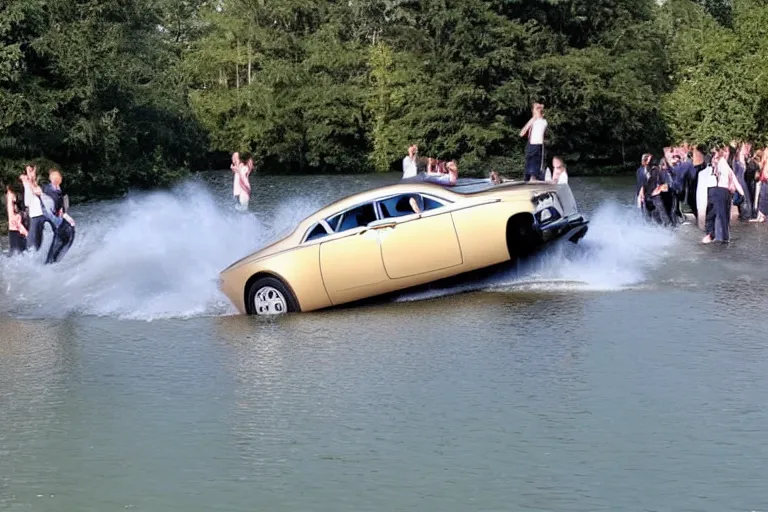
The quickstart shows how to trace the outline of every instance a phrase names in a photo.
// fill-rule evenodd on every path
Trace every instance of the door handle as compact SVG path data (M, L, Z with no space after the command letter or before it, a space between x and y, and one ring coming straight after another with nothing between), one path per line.
M391 223L378 224L378 225L370 227L370 229L376 230L386 228L395 228L397 224L395 222L391 222Z
M390 223L380 224L379 225L371 226L367 227L361 231L360 231L359 235L362 235L370 231L373 231L386 228L395 228L397 224L394 222Z

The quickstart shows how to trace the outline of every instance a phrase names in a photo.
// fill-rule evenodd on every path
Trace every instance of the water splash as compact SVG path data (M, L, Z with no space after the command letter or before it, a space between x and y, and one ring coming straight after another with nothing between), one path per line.
M235 311L217 287L218 273L237 259L289 233L298 221L319 207L315 200L300 198L285 202L268 215L236 212L233 205L221 205L205 186L197 182L189 182L171 191L137 194L127 199L95 204L72 212L77 222L75 243L63 261L56 265L42 265L48 247L42 246L40 253L0 259L0 310L21 316L61 317L71 313L146 320L173 317L225 314Z
M635 211L619 206L616 202L602 204L590 218L590 226L587 235L576 244L563 240L509 270L487 279L445 289L433 289L422 292L403 294L398 301L422 300L459 292L483 290L496 291L532 290L541 291L575 290L588 291L614 291L640 285L647 281L656 266L662 262L676 241L673 231L644 221Z
M310 196L295 196L271 209L266 205L253 205L251 213L236 212L233 204L223 204L203 182L192 181L170 191L136 194L126 199L79 206L72 214L78 222L75 243L62 262L54 266L43 265L46 250L13 258L0 258L0 311L23 317L63 317L69 314L106 316L124 319L148 320L234 313L234 309L217 288L218 273L238 259L289 233L299 221L327 203L328 196L314 190ZM632 211L607 202L592 217L589 233L578 245L563 243L507 272L462 287L406 294L398 300L416 300L468 290L567 289L615 290L641 283L675 240L672 232L644 223Z

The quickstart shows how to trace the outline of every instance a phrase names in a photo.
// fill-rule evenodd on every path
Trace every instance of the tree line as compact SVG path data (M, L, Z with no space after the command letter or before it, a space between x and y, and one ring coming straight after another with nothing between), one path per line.
M680 141L709 144L739 138L763 142L768 109L768 82L761 77L768 62L768 7L756 0L401 0L5 0L0 8L0 178L18 177L22 162L37 158L43 167L59 165L73 194L94 197L168 185L192 169L225 168L230 151L251 151L258 171L277 173L341 173L397 170L410 142L419 143L421 154L459 161L463 173L522 170L523 146L519 131L529 117L532 101L544 102L551 130L550 151L562 155L572 166L624 168L635 165L640 153Z

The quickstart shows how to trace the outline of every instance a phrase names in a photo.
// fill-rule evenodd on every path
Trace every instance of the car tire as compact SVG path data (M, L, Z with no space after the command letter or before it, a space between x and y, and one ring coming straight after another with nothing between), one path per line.
M506 239L510 257L513 260L529 256L536 250L536 233L533 227L532 220L522 216L515 216L508 221Z
M298 312L300 311L297 300L293 294L283 282L276 278L272 277L261 277L252 282L249 287L246 295L247 301L247 307L249 314L257 316L267 316Z

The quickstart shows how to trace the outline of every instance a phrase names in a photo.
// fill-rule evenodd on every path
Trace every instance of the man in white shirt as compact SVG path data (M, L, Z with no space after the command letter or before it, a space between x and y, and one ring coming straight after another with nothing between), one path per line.
M402 160L403 174L402 179L411 178L416 176L418 172L416 158L418 151L418 146L414 144L408 147L408 155Z
M544 119L543 114L544 105L539 103L534 103L532 113L532 117L523 128L520 133L521 137L528 137L528 141L526 147L526 157L524 181L530 181L533 177L540 181L545 181L544 160L544 155L543 146L545 133L549 123Z
M28 164L25 169L25 173L20 177L22 181L24 189L24 204L28 211L29 219L29 227L27 241L27 249L39 250L41 246L44 227L46 221L43 215L42 206L39 199L34 192L34 188L38 186L36 173L38 167L34 164Z
M727 161L727 147L719 150L713 158L711 176L708 183L705 228L706 234L702 241L704 243L710 243L714 241L728 242L730 238L730 213L732 201L732 194L735 190L744 196L744 191Z

